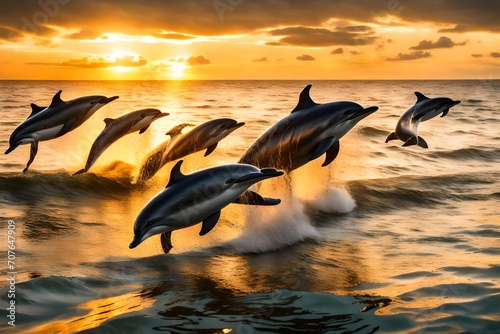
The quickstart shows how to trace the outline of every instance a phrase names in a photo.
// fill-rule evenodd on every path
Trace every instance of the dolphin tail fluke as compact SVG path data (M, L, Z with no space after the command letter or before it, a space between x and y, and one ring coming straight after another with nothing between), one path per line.
M422 148L426 149L428 148L428 144L426 142L422 137L418 136L418 146L422 147Z
M326 157L324 162L321 167L325 167L329 165L337 156L339 152L340 148L340 143L341 142L337 141L328 149L326 153Z
M386 137L385 143L390 142L388 141L399 139L395 133L396 132L392 132L392 134L391 132L387 138Z
M86 173L88 169L86 168L84 168L74 173L73 175L76 175Z
M263 197L257 193L249 190L245 192L233 201L232 203L239 204L252 205L269 206L273 206L278 204L281 203L281 200L272 198Z
M418 140L416 136L413 136L411 137L401 146L405 147L409 146L416 145L418 144Z
M173 247L172 243L171 242L171 236L172 232L171 231L169 232L165 232L160 235L160 242L163 250L165 254L169 253L169 252Z
M31 164L33 162L38 150L38 141L35 141L31 143L30 157L28 163L27 161L27 165L23 171L23 173L26 173L28 171L29 167Z

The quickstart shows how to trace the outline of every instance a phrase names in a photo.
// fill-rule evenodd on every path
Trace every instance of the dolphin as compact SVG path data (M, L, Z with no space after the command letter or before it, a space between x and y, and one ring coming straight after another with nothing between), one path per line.
M20 145L31 143L30 158L23 172L26 172L37 154L39 141L44 141L60 137L78 127L94 114L101 107L118 98L118 96L109 97L101 96L87 96L64 102L61 98L62 89L54 95L51 104L47 107L41 107L31 103L32 112L27 119L20 124L13 132L10 137L10 146L5 153L6 154L11 152Z
M193 153L206 149L205 156L207 156L214 151L221 140L237 129L245 124L244 122L238 122L229 118L219 118L202 123L185 134L181 134L181 129L190 124L182 124L173 128L165 134L170 136L171 140L163 143L150 153L142 166L138 175L138 182L145 182L154 176L158 170L167 163L181 158Z
M128 134L139 131L139 134L144 133L149 127L153 121L169 115L169 113L163 113L157 109L147 108L128 113L116 119L108 118L104 118L105 127L96 139L91 148L85 167L73 174L75 175L87 172L103 152L112 144L120 138Z
M332 162L338 154L340 146L339 140L361 120L377 110L377 106L365 108L356 103L348 101L333 102L322 104L315 103L310 96L311 85L307 85L300 94L299 101L297 105L290 114L283 118L273 125L244 153L238 162L253 165L260 167L273 167L290 172L302 166L326 153L326 157L322 166L326 166Z
M395 132L390 133L385 142L398 139L402 140L405 143L401 146L406 146L417 145L423 148L428 148L428 145L424 139L418 135L418 125L423 122L435 117L442 113L441 118L447 115L450 108L460 103L460 100L455 101L449 98L445 97L429 98L419 92L414 92L417 98L415 104L402 114L396 126Z
M180 169L184 160L179 160L171 170L170 179L166 187L145 206L136 218L134 226L134 237L128 248L134 248L148 238L156 234L162 234L161 241L164 252L168 253L172 247L170 240L172 231L195 225L202 221L200 235L204 235L213 229L221 216L221 209L232 203L255 205L276 205L280 203L280 199L265 198L256 193L246 190L252 185L262 180L283 175L283 172L272 168L259 169L253 166L244 164L230 164L204 169L184 176ZM241 195L246 192L252 194L242 199Z

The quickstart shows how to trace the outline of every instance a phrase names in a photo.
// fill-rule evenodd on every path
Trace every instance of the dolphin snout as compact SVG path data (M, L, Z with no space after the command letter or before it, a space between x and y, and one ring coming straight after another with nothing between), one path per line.
M236 123L228 127L228 129L236 129L241 127L245 125L245 122L240 122Z
M365 108L358 110L354 111L348 118L349 120L354 119L361 117L363 118L366 117L379 109L378 108L377 106L373 106L371 107Z
M8 154L18 147L18 145L11 145L5 152L5 154Z
M129 245L129 248L132 249L138 246L142 241L142 236L140 235L135 235L133 239Z
M283 171L279 171L273 168L264 168L257 172L246 175L242 177L235 182L239 183L244 182L252 180L256 180L258 181L266 179L283 175L284 173Z
M162 113L159 113L153 116L153 119L157 119L170 115L169 113L165 112L166 113L160 112Z
M110 98L105 97L98 102L101 104L106 104L111 102L119 98L119 96L115 96L111 97L108 97Z

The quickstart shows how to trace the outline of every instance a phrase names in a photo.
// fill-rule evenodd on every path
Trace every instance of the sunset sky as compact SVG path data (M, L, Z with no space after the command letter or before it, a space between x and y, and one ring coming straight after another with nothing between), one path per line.
M103 0L95 1L73 0L0 0L0 79L126 79L149 80L188 79L465 79L500 79L500 1L478 0L317 0L300 1L284 0L131 1Z

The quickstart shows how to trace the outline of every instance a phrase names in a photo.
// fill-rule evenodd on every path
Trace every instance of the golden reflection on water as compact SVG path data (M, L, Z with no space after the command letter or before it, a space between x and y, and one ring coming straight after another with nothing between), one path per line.
M102 323L117 316L149 308L153 305L154 300L141 298L134 293L130 293L122 295L89 301L76 307L84 314L68 319L60 320L23 331L22 333L35 333L42 334L65 333L73 333L98 327Z

